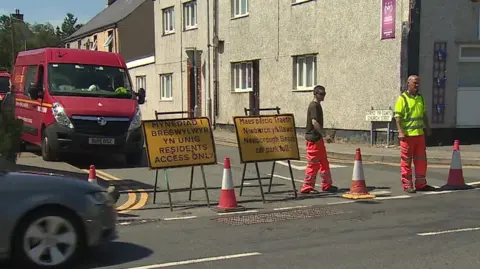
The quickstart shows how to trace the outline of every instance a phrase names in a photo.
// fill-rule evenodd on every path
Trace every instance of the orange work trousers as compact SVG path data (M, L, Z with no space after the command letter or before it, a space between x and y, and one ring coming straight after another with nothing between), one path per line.
M329 163L327 158L327 154L323 139L318 140L320 141L314 142L306 141L307 153L307 163L304 182L300 193L308 193L315 189L316 177L319 171L320 173L321 181L321 185L322 191L327 191L332 185L332 179L331 177Z
M405 137L400 140L401 160L400 166L401 172L401 178L402 184L404 189L413 188L412 175L412 170L411 166L412 162L412 158L415 168L415 188L418 189L424 188L427 184L426 179L427 166L425 138L424 135L412 136Z

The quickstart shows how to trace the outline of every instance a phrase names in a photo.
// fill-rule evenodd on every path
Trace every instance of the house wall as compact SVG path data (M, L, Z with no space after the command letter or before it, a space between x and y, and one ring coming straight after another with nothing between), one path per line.
M155 1L155 14L156 72L158 77L162 74L172 73L173 77L172 87L173 91L173 96L172 100L161 100L160 97L155 101L159 111L185 111L189 110L188 104L189 92L188 87L191 82L193 85L193 80L189 79L187 75L188 74L187 65L188 55L186 51L190 48L201 51L201 58L199 61L199 77L200 99L199 103L201 108L199 115L206 115L206 108L208 84L207 49L208 49L207 28L207 10L206 1L197 1L197 27L186 30L184 26L184 18L183 5L192 1L178 0L164 0L162 1ZM166 34L164 33L163 10L169 7L174 7L174 20L175 32ZM212 24L212 18L211 20L210 27Z
M142 118L145 120L155 119L154 111L159 109L156 104L156 99L157 101L159 97L158 84L158 76L156 75L156 71L154 61L152 63L131 68L129 68L130 77L134 86L134 90L138 91L139 87L136 86L137 77L145 77L146 102L142 106L141 104ZM128 62L127 65L131 65Z
M68 44L70 48L77 49L87 49L86 44L90 39L90 43L93 43L94 37L96 34L97 38L97 50L100 51L108 51L108 47L104 47L103 45L106 40L107 40L108 36L108 32L112 30L114 31L114 38L113 40L114 44L113 48L113 52L119 52L119 40L118 29L114 28L107 28L109 29L99 31L91 34L87 36L82 37L69 42ZM78 46L78 41L81 40L81 47Z
M249 14L240 18L232 18L232 9L230 1L220 1L219 12L219 39L224 41L223 52L220 56L219 79L220 87L218 124L232 124L232 117L244 113L243 108L249 106L249 93L232 91L232 62L260 59L260 107L280 107L284 113L294 113L297 127L306 127L306 109L313 96L311 88L298 91L293 90L293 61L292 56L306 54L317 54L317 83L326 86L327 95L324 104L325 128L356 130L370 130L369 123L365 122L365 114L373 107L379 109L393 107L400 90L400 60L401 22L408 18L409 11L408 0L397 1L396 18L396 39L381 40L381 0L356 1L338 0L334 3L326 1L307 1L292 6L291 1L263 0L249 0Z
M446 105L444 122L432 125L438 128L452 128L456 127L456 120L458 84L459 75L458 72L459 50L460 45L465 44L475 44L480 45L479 38L479 10L480 4L469 1L460 1L439 0L435 1L422 1L421 16L420 64L421 88L430 111L430 117L432 117L432 113L436 113L433 98L432 86L434 81L433 76L434 43L443 41L447 42L447 76L445 94L445 103Z

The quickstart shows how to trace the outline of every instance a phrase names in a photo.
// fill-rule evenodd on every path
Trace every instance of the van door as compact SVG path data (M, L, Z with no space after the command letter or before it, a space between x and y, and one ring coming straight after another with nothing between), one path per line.
M17 118L21 119L24 123L23 128L23 132L22 139L30 143L38 145L40 144L41 140L39 136L39 129L34 122L37 116L37 100L32 100L28 92L30 85L34 85L37 78L38 70L38 65L31 65L27 66L24 74L24 78L23 85L21 85L17 92L16 105L16 112Z
M43 102L45 91L45 83L44 85L45 77L45 73L44 64L39 64L37 70L36 75L33 84L36 88L41 89L43 94L37 99L32 99L33 103L32 108L32 125L36 132L35 144L37 141L40 146L42 141L41 132L42 125L44 122L44 116L47 110L45 106L43 106Z

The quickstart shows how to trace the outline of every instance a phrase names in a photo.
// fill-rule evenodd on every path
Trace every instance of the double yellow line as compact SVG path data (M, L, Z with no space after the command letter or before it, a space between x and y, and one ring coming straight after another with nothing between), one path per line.
M147 203L149 197L147 192L143 189L128 189L126 191L128 195L127 201L116 208L118 213L125 213L143 208ZM100 170L96 170L97 175L101 177L104 181L123 181L119 178L114 176ZM82 170L88 174L89 170ZM137 202L137 194L139 194L139 198ZM121 190L116 189L119 191Z

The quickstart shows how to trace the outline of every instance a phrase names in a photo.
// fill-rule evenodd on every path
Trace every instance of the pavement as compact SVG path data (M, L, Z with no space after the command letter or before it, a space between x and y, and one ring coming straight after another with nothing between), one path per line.
M361 148L363 160L368 162L385 163L400 163L400 157L399 148L395 146L387 147L379 145L357 144L333 143L326 143L327 153L330 158L342 160L354 160L356 148ZM427 155L429 164L449 165L451 161L452 150L452 146L436 146L427 148ZM480 166L480 145L461 145L462 163L466 166ZM215 130L214 133L215 140L217 143L226 144L233 146L237 146L237 139L235 133L224 130ZM300 151L303 156L306 151L304 140L304 137L298 135L298 142Z
M226 268L301 269L331 268L340 269L378 268L401 269L449 269L453 268L480 269L480 259L478 252L480 245L479 208L471 205L478 204L478 189L445 195L419 196L412 199L363 202L325 206L316 206L308 209L295 209L264 214L254 213L250 215L205 217L183 221L172 220L126 226L119 226L119 239L112 243L90 251L77 269L154 269L165 268L188 269Z

